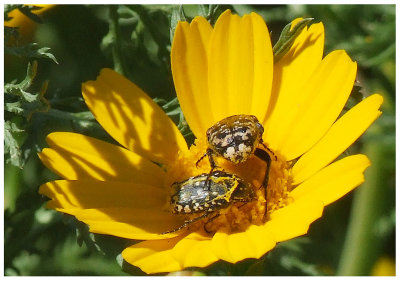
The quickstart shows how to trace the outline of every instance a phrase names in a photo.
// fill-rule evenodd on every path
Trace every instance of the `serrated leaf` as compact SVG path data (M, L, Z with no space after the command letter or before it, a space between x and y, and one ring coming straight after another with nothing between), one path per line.
M11 102L5 103L4 107L5 111L17 114L17 115L21 115L23 114L23 110L22 105L20 101L15 101L17 102Z
M199 5L198 6L198 12L200 16L202 16L208 20L211 24L215 23L215 22L219 15L218 11L220 7L220 5L216 4L212 4L204 5L206 4L201 4Z
M184 13L183 6L184 5L177 5L172 9L170 28L170 42L172 43L176 27L179 21L186 21L186 17Z
M5 53L13 55L20 57L35 58L45 58L50 59L56 63L58 64L58 62L54 55L48 52L50 49L49 47L45 47L39 48L37 43L30 43L24 46L5 46Z
M37 94L32 94L25 91L31 86L31 85L37 73L37 63L35 60L32 64L30 63L28 64L26 77L20 83L16 84L11 83L5 84L4 90L6 95L7 94L12 95L22 99L27 102L32 102L36 100L37 100L38 96Z
M9 112L15 113L15 114L23 116L28 119L34 112L43 111L47 111L49 108L49 103L44 97L47 87L47 82L44 83L41 92L33 94L28 92L27 90L31 85L36 75L37 71L37 63L35 60L32 64L28 64L27 72L26 76L24 80L17 84L9 83L5 85L4 91L6 95L4 109Z
M37 63L35 60L32 64L28 64L26 77L19 83L14 82L5 84L4 89L4 111L7 113L5 117L7 126L5 128L5 153L7 156L6 161L18 167L22 168L31 153L37 147L36 143L26 143L26 140L30 137L25 137L23 141L19 140L21 138L17 135L25 131L29 131L30 125L30 120L33 113L41 111L44 112L49 110L50 106L48 101L44 97L47 87L47 81L44 82L41 91L38 93L30 93L29 88L35 78L37 71ZM22 121L20 125L22 129L18 128L15 122L19 122Z
M17 127L16 124L12 123L8 121L5 121L4 126L4 150L5 154L8 154L9 158L6 159L6 161L17 167L22 168L23 164L21 158L21 152L20 147L16 138L16 134L19 134L23 132L23 130Z
M74 219L72 221L74 224L76 228L76 237L78 245L81 246L85 241L86 246L90 249L95 250L99 250L98 246L96 246L96 245L93 234L89 231L89 227L85 224L81 222Z
M205 18L207 17L209 11L209 7L206 7L209 5L203 4L199 4L198 7L198 12L199 16L201 16Z
M273 48L274 58L274 63L275 63L281 59L289 50L293 44L295 40L304 28L305 27L314 19L312 18L306 18L301 20L291 29L291 23L290 23L284 27L277 42L274 46Z
M31 57L38 58L46 58L50 59L56 63L57 65L58 63L58 62L54 55L46 51L50 50L50 48L48 47L43 47L39 49L37 49L36 53L31 56Z

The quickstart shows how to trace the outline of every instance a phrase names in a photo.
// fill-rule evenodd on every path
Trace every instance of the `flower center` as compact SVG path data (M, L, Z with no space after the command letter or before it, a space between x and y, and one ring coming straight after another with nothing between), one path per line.
M229 233L234 232L243 231L251 224L261 225L268 220L272 212L287 205L290 199L289 194L292 184L291 169L288 163L280 155L271 155L271 165L267 193L267 199L265 199L265 189L262 184L267 168L266 162L253 155L248 160L242 163L235 164L218 156L214 157L215 162L219 168L226 172L234 174L238 176L246 182L251 184L256 198L250 202L230 202L228 206L217 210L202 220L204 229L209 233L213 233L218 230L222 230ZM207 149L207 144L205 140L197 139L187 152L180 152L175 163L168 168L168 178L167 183L170 187L174 182L181 182L191 177L210 172L211 167L207 157L201 160L196 168L196 162L203 156ZM191 213L186 215L189 220L200 216L205 213ZM201 227L201 223L195 223L196 227ZM171 194L177 190L171 190Z

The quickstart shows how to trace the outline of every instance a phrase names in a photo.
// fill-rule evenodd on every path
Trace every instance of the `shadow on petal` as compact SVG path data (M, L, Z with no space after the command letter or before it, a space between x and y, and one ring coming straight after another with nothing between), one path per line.
M186 150L188 145L178 129L169 117L165 113L151 98L132 82L110 69L102 69L102 70L96 81L88 81L82 85L82 91L85 101L97 120L108 133L122 145L128 149L137 153L153 161L164 164L171 163L176 157L179 150Z
M106 181L125 181L160 186L164 184L165 173L159 166L144 158L136 154L121 147L83 135L66 132L51 133L46 139L51 148L46 148L38 155L45 165L64 179L74 180L87 179L94 179Z

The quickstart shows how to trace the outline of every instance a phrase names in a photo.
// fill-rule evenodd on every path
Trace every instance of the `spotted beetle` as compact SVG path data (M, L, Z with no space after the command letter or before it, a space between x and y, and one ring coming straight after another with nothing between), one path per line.
M258 120L256 116L240 114L227 117L218 122L208 129L206 133L208 145L208 148L205 154L196 162L196 166L207 155L211 166L210 174L217 166L212 155L218 155L234 163L239 163L244 162L253 154L267 163L267 167L263 182L263 186L267 188L271 163L271 159L269 155L265 150L258 148L259 143L272 153L263 143L262 137L264 130L263 126Z
M229 207L233 202L249 202L255 199L255 194L251 184L247 182L235 175L220 170L216 170L209 174L205 173L192 177L180 182L173 183L172 187L176 192L171 196L170 203L172 212L176 214L202 214L192 219L185 221L183 225L175 229L161 233L163 234L175 232L199 220L214 214L219 210Z

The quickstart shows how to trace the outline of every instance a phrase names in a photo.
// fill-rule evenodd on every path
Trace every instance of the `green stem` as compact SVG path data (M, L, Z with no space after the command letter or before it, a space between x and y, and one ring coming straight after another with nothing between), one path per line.
M121 42L119 26L118 21L118 5L110 5L109 7L110 15L109 26L111 34L113 34L112 54L114 65L114 70L119 73L125 76L125 71L124 62L121 49L120 46L121 46Z
M355 191L350 218L349 225L337 272L337 275L346 276L362 276L369 275L377 256L382 248L382 240L377 237L375 227L376 223L384 211L385 207L384 194L385 190L384 186L385 178L383 166L385 161L383 144L378 141L370 141L365 144L364 152L369 158L372 164L365 173L365 183Z
M51 108L46 112L45 113L46 115L54 117L60 119L70 120L81 121L91 121L95 119L92 113L88 111L84 112L80 112L76 113L67 112L56 109Z

